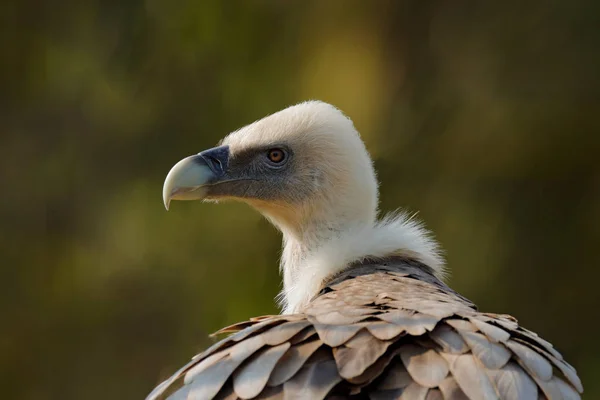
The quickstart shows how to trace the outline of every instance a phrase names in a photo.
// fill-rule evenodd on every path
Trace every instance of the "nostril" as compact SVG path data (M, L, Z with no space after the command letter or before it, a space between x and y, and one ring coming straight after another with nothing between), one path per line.
M223 166L221 162L218 158L209 155L205 155L204 158L208 165L216 174L220 174L223 173Z
M204 161L209 168L217 175L223 175L227 167L228 159L229 155L229 151L228 147L219 147L210 149L200 153Z
M208 157L210 161L214 166L219 168L222 172L223 167L221 161L218 159L212 156L210 156Z

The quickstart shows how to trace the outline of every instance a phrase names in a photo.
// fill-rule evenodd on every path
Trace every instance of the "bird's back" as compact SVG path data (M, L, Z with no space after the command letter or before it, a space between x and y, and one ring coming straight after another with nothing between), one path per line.
M154 390L148 399L252 399L321 399L330 397L384 399L579 399L583 389L576 372L548 342L522 327L510 316L478 312L473 304L440 281L422 264L406 258L396 257L381 261L367 261L349 268L331 280L300 314L259 317L224 329L220 333L236 332L205 351Z

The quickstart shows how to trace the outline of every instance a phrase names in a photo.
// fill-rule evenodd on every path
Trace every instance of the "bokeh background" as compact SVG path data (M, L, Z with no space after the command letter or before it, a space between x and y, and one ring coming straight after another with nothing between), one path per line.
M375 160L381 182L381 210L417 210L445 247L453 274L449 283L488 311L509 313L556 345L581 373L588 399L600 398L599 305L600 251L600 3L593 1L355 1L329 0L317 1L6 0L0 4L0 383L3 399L139 399L211 341L206 335L224 325L257 315L277 312L279 236L259 215L241 204L210 205L178 202L167 214L160 199L163 180L170 167L181 158L212 146L228 132L296 102L316 98L336 104L353 119Z

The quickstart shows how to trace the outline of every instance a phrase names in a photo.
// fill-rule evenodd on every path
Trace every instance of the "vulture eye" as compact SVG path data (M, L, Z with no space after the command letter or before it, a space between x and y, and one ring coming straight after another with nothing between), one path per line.
M273 163L276 164L281 164L286 158L286 154L284 150L279 148L273 148L275 149L270 149L267 154L268 159Z

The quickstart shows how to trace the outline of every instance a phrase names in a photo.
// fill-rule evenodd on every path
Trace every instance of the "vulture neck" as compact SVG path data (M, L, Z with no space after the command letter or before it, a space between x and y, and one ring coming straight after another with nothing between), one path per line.
M296 229L282 229L283 239L283 250L281 260L281 270L283 277L283 285L284 293L299 292L304 292L306 296L312 298L321 288L322 281L341 271L348 265L344 262L337 262L327 263L326 268L321 269L318 277L306 268L314 258L327 258L330 252L345 250L336 246L337 241L345 235L367 224L363 222L326 219L316 219ZM307 280L307 275L314 275L317 282L311 282L310 287L306 286ZM285 301L287 309L296 302L286 295ZM368 226L372 226L373 222L369 222ZM297 307L293 309L298 312Z
M327 213L311 214L313 218L302 218L303 211L280 209L276 212L271 208L261 212L283 232L283 251L281 259L281 270L283 277L283 289L278 298L284 314L300 313L323 287L324 283L350 266L368 259L381 259L392 256L404 256L415 260L425 265L440 279L444 278L444 262L437 243L419 221L403 213L392 214L377 222L375 212L362 214L358 213L334 212L329 208ZM354 215L351 220L347 215Z
M283 249L280 267L283 278L283 292L278 296L285 313L299 312L302 306L321 289L321 285L325 280L346 268L351 262L356 261L357 257L346 249L347 237L354 236L359 232L372 229L375 224L376 210L353 210L349 212L347 208L335 207L323 207L318 210L310 209L306 207L291 207L260 204L252 204L275 225L283 233ZM359 258L364 254L360 253Z
M284 287L289 280L297 277L302 273L301 266L307 259L335 241L346 233L357 229L363 226L372 226L374 221L367 222L354 220L350 221L342 219L330 218L315 218L304 224L293 226L278 226L283 235L283 251L281 263L282 271L284 274Z

